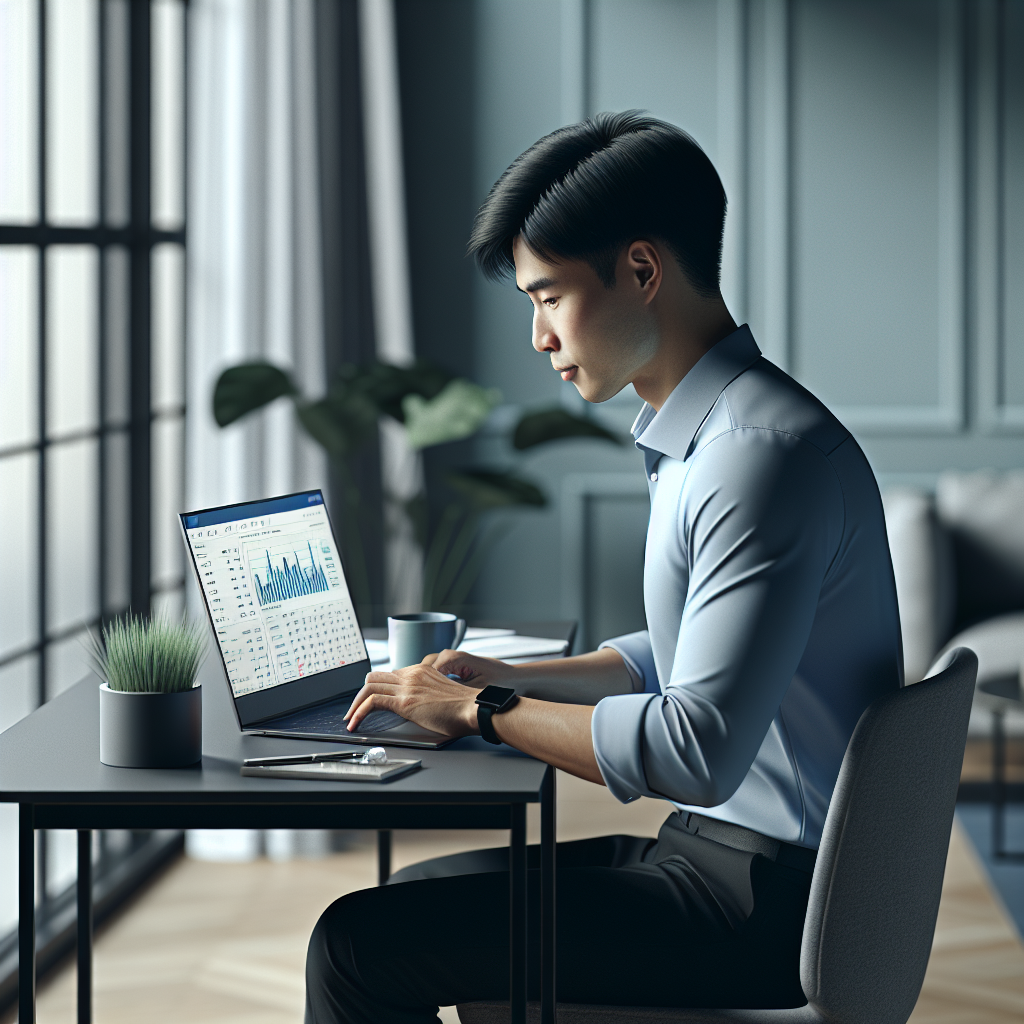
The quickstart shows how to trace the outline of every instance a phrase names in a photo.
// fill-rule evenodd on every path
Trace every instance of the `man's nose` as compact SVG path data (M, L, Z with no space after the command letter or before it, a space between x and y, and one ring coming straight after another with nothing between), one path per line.
M538 353L560 351L560 343L557 335L543 316L535 314L533 321L533 328L532 345Z

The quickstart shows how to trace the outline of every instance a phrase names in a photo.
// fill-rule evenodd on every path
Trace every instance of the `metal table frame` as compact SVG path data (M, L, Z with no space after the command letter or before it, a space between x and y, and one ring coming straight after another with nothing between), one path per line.
M1005 829L1006 809L1008 801L1006 773L1006 743L1004 717L1007 709L1015 706L1019 708L1024 700L1019 672L999 674L979 682L977 688L992 715L992 850L995 860L1024 861L1024 850L1011 850L1006 847Z
M383 785L244 779L237 775L238 747L261 754L295 749L295 741L238 736L236 727L224 729L226 707L217 707L217 686L210 689L212 708L204 706L204 771L107 769L107 778L124 778L125 784L91 788L79 778L69 777L63 788L52 784L74 764L74 752L66 753L67 765L53 764L61 758L39 751L36 755L51 773L50 783L24 784L34 774L26 752L38 748L40 732L71 719L80 750L91 752L89 771L98 766L96 724L83 721L96 698L94 680L85 680L10 729L0 757L0 802L19 802L19 1022L34 1024L36 976L35 907L35 830L42 829L78 830L78 1022L86 1024L92 1021L92 829L224 828L481 829L510 829L510 983L512 1022L525 1024L527 1005L527 897L526 804L541 804L541 907L540 922L542 1022L555 1022L555 769L528 758L512 757L502 748L421 752L425 766L448 773L449 784L461 756L474 776L474 790L452 786L431 789L431 772L425 770ZM505 777L536 781L504 787L476 782L481 765L497 780ZM235 757L210 756L208 742L219 739L237 753ZM52 737L54 747L60 747L64 734Z

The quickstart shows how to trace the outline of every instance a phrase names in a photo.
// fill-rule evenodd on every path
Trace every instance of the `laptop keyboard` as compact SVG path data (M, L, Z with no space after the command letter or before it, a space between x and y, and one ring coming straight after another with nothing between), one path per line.
M353 695L347 695L340 700L302 710L270 722L263 723L263 727L278 730L328 734L347 734L347 723L344 719ZM361 722L359 729L360 734L375 733L382 733L407 721L396 713L382 709L370 712Z

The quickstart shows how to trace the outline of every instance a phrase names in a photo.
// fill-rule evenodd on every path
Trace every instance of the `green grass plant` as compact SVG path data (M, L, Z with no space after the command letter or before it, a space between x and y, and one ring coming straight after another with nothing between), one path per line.
M171 693L192 689L207 649L205 626L187 620L177 624L162 618L150 620L129 616L114 621L102 629L101 637L90 634L89 652L95 670L113 691Z

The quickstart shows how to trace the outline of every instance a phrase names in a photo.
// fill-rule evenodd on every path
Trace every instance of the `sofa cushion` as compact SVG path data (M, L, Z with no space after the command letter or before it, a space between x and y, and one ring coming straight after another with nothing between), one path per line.
M939 649L951 633L956 602L952 547L948 532L938 523L933 496L923 491L907 487L894 487L886 490L882 495L900 613L906 682L913 683L922 679Z
M1007 611L1024 609L1024 470L1002 471L983 470L974 472L947 471L939 476L936 491L936 505L940 521L948 528L952 537L956 569L957 604L956 619L958 628Z
M960 646L968 647L976 653L979 661L978 682L1024 670L1024 612L1016 612L992 618L969 627L960 632L945 645L942 653Z

